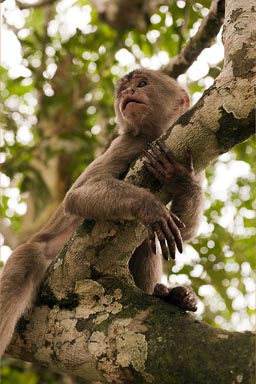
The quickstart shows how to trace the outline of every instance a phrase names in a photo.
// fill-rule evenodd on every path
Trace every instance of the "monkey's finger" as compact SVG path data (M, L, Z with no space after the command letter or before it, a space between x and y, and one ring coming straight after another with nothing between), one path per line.
M180 218L171 212L169 212L170 215L175 223L178 227L179 229L183 229L187 226L179 219Z
M164 182L163 173L163 171L159 169L154 168L151 164L145 161L143 161L143 163L149 172L154 175L154 177L160 181Z
M159 156L161 153L160 149L154 144L152 143L148 143L148 145L157 158L158 158L158 154Z
M166 226L163 230L164 231L167 242L170 255L172 259L175 259L175 255L176 251L175 246L175 241L171 231L167 225Z
M154 224L153 228L158 238L164 259L168 261L169 260L169 256L168 251L166 244L166 240L165 236L162 231L158 224Z
M176 157L172 152L163 142L159 141L158 140L158 144L159 146L166 155L171 164L173 164L173 166L177 164L179 164L179 162L178 162Z
M145 155L150 162L152 166L157 167L157 166L160 167L162 166L158 158L154 156L154 154L147 151L148 150L143 150L144 155Z
M191 150L189 146L185 146L184 149L185 163L186 167L189 172L193 172L194 171L193 160L192 154Z
M156 246L155 239L151 241L150 240L150 245L153 253L156 254Z
M169 248L170 255L173 260L175 259L175 255L176 251L174 239L167 238L168 250Z
M160 224L162 232L163 232L168 245L169 251L172 259L175 259L175 244L174 235L171 228L170 227L168 221L163 220Z
M152 167L157 171L158 171L159 175L161 175L163 178L165 171L165 169L159 160L154 157L151 153L145 150L144 149L144 154L147 158L149 160L149 164L148 162L145 163L144 161L144 164L148 164ZM157 177L156 174L155 176Z
M170 260L169 259L169 253L167 248L165 239L160 241L159 239L161 249L162 253L163 256L166 261ZM173 258L172 254L171 257Z
M171 231L172 235L174 238L177 248L178 249L181 254L183 250L183 244L181 234L179 229L173 221L171 217L168 220L168 224Z
M167 159L165 152L160 148L162 147L158 148L157 146L150 143L148 144L151 150L155 156L163 165L166 170L166 168L169 169L170 167L170 163Z

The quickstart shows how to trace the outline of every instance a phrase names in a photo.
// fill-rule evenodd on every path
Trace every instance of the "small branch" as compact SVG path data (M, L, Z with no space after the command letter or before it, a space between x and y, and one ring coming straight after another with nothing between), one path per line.
M131 30L136 30L141 32L145 30L150 24L150 18L153 13L157 12L159 6L164 4L170 6L173 2L173 0L165 0L163 3L163 0L117 0L119 1L107 0L104 1L100 0L91 0L92 3L97 10L99 14L100 19L105 22L111 27L115 29L120 31Z
M53 4L56 0L43 0L39 1L36 3L32 4L24 2L24 3L18 0L16 0L16 3L19 8L19 9L24 10L22 9L38 8Z
M224 0L213 0L207 16L205 19L203 19L198 31L195 36L191 37L186 46L163 68L166 73L172 77L176 78L187 70L199 55L202 51L204 49L212 45L222 25L224 20L225 2Z

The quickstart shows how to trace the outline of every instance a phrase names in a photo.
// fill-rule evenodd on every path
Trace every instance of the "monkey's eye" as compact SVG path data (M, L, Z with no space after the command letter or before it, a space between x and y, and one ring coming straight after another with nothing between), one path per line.
M147 84L147 82L143 80L144 81L140 81L137 86L137 87L141 88L139 87L145 87Z

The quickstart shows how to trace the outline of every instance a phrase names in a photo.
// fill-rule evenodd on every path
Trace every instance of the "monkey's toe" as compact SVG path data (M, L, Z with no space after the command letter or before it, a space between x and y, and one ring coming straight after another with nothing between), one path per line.
M153 295L158 297L160 298L164 298L168 297L170 292L168 287L166 285L159 283L155 285Z
M169 288L162 284L156 284L155 288L154 289L154 295L163 299L169 303L179 307L184 310L186 311L190 311L195 312L197 309L197 298L192 288L188 286L178 286L174 288Z
M192 288L188 286L178 286L169 290L169 295L164 298L164 299L170 303L179 307L186 311L190 311L195 312L197 309L197 298Z

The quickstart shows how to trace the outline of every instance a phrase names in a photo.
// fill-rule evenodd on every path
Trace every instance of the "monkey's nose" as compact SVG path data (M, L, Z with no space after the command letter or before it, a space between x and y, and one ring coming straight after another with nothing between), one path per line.
M135 89L132 87L130 87L126 89L122 92L123 95L128 94L134 94L135 93Z

